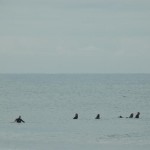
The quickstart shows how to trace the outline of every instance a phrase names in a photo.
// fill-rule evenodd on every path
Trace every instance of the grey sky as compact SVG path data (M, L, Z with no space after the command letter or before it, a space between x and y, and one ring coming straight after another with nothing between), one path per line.
M150 66L149 68L150 60L150 0L0 0L0 73L150 73Z

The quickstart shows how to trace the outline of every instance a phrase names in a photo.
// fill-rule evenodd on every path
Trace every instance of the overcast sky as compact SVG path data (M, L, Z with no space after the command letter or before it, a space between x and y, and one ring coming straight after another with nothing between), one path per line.
M0 73L150 73L150 0L0 0Z

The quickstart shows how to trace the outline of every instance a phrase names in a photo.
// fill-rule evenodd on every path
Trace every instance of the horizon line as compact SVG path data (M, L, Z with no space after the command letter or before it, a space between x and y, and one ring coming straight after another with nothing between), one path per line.
M110 72L106 73L95 73L97 72L93 73L87 73L89 72L85 73L48 73L44 72L46 73L34 72L36 73L32 72L24 73L18 72L14 73L16 72L10 73L12 72L8 73L10 72L6 73L0 73L1 74L19 74L17 75L21 74L19 75L24 74L48 74L46 75L50 74L48 75L62 74L150 74L150 73L139 73L141 72L137 73L139 72L135 73L129 73L131 72L127 73L118 73L120 72L116 73L118 72L114 73L115 72L109 73Z

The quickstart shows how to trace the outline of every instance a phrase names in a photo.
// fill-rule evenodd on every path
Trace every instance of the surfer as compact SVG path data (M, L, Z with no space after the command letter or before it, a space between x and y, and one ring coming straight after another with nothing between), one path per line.
M139 118L140 112L138 112L135 117L135 118Z
M132 112L129 117L129 118L133 118L134 114Z
M16 118L14 122L21 123L21 122L25 123L26 122L22 120L20 115L18 118Z
M97 114L96 118L94 119L100 119L100 114Z
M76 113L73 119L78 119L78 114Z
M119 116L119 118L124 118L121 116Z

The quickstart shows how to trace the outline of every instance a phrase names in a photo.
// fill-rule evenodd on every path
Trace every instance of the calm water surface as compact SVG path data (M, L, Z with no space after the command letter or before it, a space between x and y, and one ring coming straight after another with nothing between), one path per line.
M99 149L100 147L108 149L108 145L115 148L117 145L121 149L125 148L138 149L150 149L150 131L150 74L1 74L0 77L0 144L2 149L46 149L51 146L54 149ZM136 114L139 110L141 112L140 119L118 119L119 114L126 117L132 113ZM14 120L19 114L27 123L19 125L10 122ZM79 120L74 120L72 119L75 113L79 113ZM95 120L94 118L99 112L101 116L101 120Z

